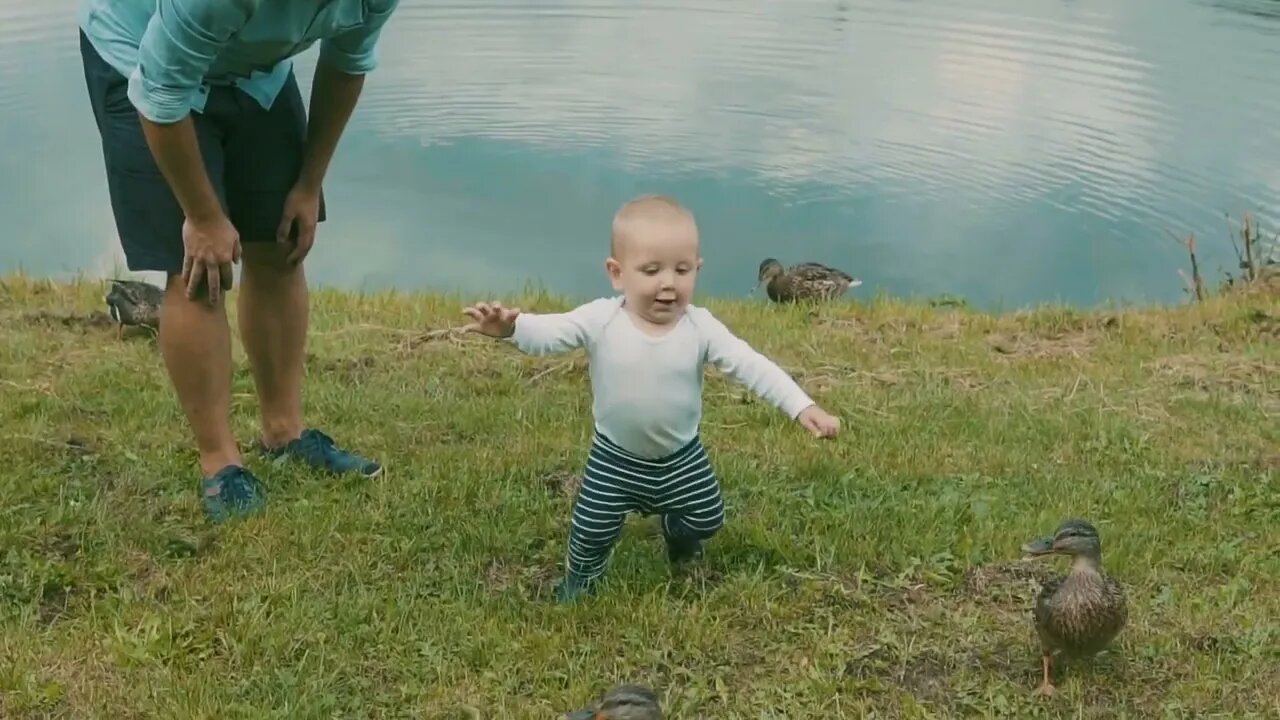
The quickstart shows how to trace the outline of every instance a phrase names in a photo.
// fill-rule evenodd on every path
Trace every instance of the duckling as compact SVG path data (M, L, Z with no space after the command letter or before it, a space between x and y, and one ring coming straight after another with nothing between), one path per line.
M757 288L763 283L770 300L778 303L802 300L829 301L844 294L849 288L861 285L861 281L840 270L818 263L809 262L797 264L785 269L779 261L773 258L766 258L759 266Z
M1043 682L1036 692L1051 696L1055 690L1050 678L1053 652L1072 657L1089 657L1106 648L1126 623L1128 614L1125 593L1120 583L1102 571L1100 538L1095 527L1083 519L1069 519L1060 524L1052 538L1043 538L1022 545L1023 554L1032 557L1046 557L1052 555L1069 555L1072 559L1070 572L1046 582L1037 597L1033 613L1042 656Z
M646 687L632 684L624 684L612 688L603 696L599 705L593 708L580 709L565 715L566 720L664 720L656 692Z
M122 336L124 326L129 325L146 327L154 331L158 329L160 305L163 299L163 290L149 283L139 281L111 279L112 286L104 299L107 305L110 316L117 325L117 338Z

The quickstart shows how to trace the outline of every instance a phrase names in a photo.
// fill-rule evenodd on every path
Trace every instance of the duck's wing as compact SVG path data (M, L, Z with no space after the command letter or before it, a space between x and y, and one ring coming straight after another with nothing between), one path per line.
M131 299L136 303L149 305L158 306L163 298L163 291L158 287L150 283L139 281L116 281L120 284Z
M837 282L841 280L851 283L855 281L854 277L843 271L820 263L812 262L805 262L793 266L790 272L798 281L814 283L823 282Z

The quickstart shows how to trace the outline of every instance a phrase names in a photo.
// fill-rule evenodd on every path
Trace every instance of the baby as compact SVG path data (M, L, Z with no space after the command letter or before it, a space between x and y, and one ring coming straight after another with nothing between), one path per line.
M499 338L511 337L521 352L540 355L585 347L589 357L595 431L580 490L574 506L566 562L567 573L554 592L561 603L592 592L611 555L628 512L659 515L670 561L676 565L700 556L703 542L721 529L725 513L719 485L699 437L704 363L710 363L785 413L818 437L834 437L840 422L815 404L787 373L736 336L706 309L689 304L701 262L697 225L691 213L672 198L647 194L627 202L613 219L611 255L604 264L618 297L597 299L564 313L534 314L492 303L479 303L463 311L473 319L466 329Z

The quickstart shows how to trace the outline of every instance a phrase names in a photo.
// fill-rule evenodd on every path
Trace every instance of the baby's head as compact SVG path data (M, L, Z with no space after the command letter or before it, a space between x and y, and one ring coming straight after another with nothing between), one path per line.
M667 325L679 319L692 296L696 275L702 264L699 249L698 229L692 214L673 198L657 195L645 195L633 199L622 206L613 219L610 257L606 260L606 268L615 290L623 293L627 307L653 325Z

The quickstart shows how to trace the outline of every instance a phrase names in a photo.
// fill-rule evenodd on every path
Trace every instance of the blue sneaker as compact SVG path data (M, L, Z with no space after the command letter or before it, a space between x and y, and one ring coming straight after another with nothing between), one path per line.
M339 448L331 437L316 429L305 429L299 437L277 448L259 447L269 457L278 458L285 456L306 462L310 466L336 474L355 473L367 478L375 478L382 473L382 466L376 462L349 451Z
M554 597L556 602L560 604L572 603L584 597L594 595L596 590L596 583L595 579L588 580L583 578L575 573L568 573L554 589Z
M212 476L204 478L201 484L201 499L206 513L213 522L220 523L231 518L245 517L260 511L265 504L265 490L260 481L244 467L235 465L227 465Z

